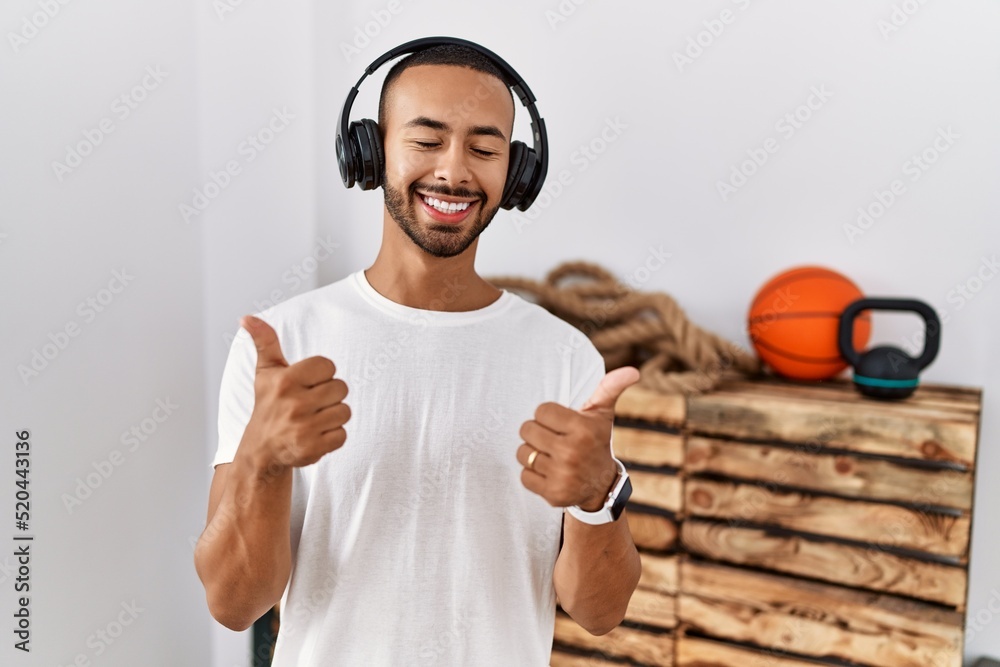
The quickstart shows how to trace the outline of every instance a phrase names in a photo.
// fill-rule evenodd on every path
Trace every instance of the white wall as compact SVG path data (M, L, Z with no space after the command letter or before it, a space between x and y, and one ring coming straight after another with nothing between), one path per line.
M745 345L744 316L756 289L774 273L813 262L840 270L871 294L921 297L947 317L940 356L923 379L986 388L968 609L983 622L967 646L967 656L1000 655L1000 624L988 603L1000 586L1000 532L990 508L1000 502L997 383L998 281L975 282L983 260L1000 250L995 193L1000 174L1000 46L994 38L1000 8L986 0L920 4L900 29L884 36L878 27L904 0L827 3L716 1L709 3L496 2L471 4L435 0L335 3L127 3L120 0L66 4L17 50L10 39L45 1L13 0L0 13L0 128L0 265L4 383L0 383L0 427L32 432L33 653L27 658L4 648L13 664L68 664L81 652L98 665L247 665L248 633L230 633L209 618L191 557L191 541L204 526L220 373L238 317L371 264L381 239L380 196L343 189L333 155L334 124L345 94L369 62L393 45L421 35L449 34L479 41L504 56L530 83L551 135L550 184L565 169L570 184L527 214L501 212L479 244L479 273L540 277L563 260L587 259L629 277L661 246L671 259L640 287L671 293L698 324ZM780 147L744 185L723 202L716 184L770 136ZM114 130L61 182L51 166L106 117ZM844 230L896 178L907 187L885 214L851 243ZM72 322L80 329L37 376L23 382L16 369ZM134 599L143 610L101 656L86 640ZM122 461L71 514L61 498L118 449ZM902 165L949 126L958 137L916 182ZM909 345L917 329L915 317L885 314L877 319L874 340ZM240 171L188 222L180 210L232 159ZM125 119L114 100L141 82L147 65L168 74ZM679 69L673 57L728 8L732 18L692 62ZM815 86L832 94L791 137L775 124L806 101ZM157 398L179 406L131 452L120 434L154 416ZM275 108L295 115L262 151L240 145L267 128ZM353 116L374 117L382 72L365 82ZM584 159L579 147L598 139L610 120L622 128L594 161ZM10 556L0 559L4 610L14 613ZM119 294L104 293L115 269L135 276ZM78 303L111 296L91 321ZM342 49L379 18L357 54ZM0 478L12 479L12 445L0 459ZM981 288L970 301L956 298L959 284ZM325 245L335 250L314 263L313 252ZM522 113L515 132L528 138Z
M51 18L34 2L6 2L0 17L4 38L0 48L0 195L3 373L0 420L3 442L0 469L8 518L3 547L0 602L8 629L16 606L13 529L14 431L30 430L30 534L34 536L30 571L31 653L15 651L9 629L0 652L0 663L11 665L69 665L81 655L95 665L152 665L171 655L173 664L202 664L211 631L188 540L205 511L205 432L203 276L201 232L178 221L177 202L198 170L197 55L194 48L194 2L141 3L109 0L65 4L49 3ZM68 173L52 165L67 162L67 148L83 142L84 158ZM11 42L10 33L24 30L23 18L43 25L25 44ZM50 357L37 375L20 376L18 366L30 367L35 350Z

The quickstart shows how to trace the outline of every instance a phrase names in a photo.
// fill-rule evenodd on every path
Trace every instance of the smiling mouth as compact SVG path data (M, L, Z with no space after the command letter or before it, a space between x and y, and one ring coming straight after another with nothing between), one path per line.
M430 207L444 214L456 214L466 211L476 201L449 201L428 195L418 193L423 202Z

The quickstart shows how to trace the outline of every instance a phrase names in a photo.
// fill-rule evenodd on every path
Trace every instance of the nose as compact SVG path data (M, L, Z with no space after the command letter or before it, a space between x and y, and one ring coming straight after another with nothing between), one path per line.
M469 183L472 176L468 161L469 157L462 142L456 141L450 141L446 150L439 151L439 158L435 166L434 176L439 182L456 185Z

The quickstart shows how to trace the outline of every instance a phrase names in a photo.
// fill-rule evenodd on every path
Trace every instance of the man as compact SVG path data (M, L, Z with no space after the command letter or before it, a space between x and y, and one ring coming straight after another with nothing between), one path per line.
M471 48L444 46L417 52L395 64L384 81L379 112L385 159L383 243L371 267L276 305L265 320L247 315L240 322L249 334L235 337L222 379L218 446L206 528L196 548L195 563L213 616L232 630L243 630L281 599L281 623L273 663L277 667L324 665L549 665L556 601L592 634L604 634L620 623L639 578L640 563L625 519L589 526L563 511L573 504L588 512L600 508L618 476L610 445L615 400L639 375L631 366L605 375L603 359L583 333L537 305L494 287L474 272L478 237L496 214L505 182L514 117L513 98L492 61Z

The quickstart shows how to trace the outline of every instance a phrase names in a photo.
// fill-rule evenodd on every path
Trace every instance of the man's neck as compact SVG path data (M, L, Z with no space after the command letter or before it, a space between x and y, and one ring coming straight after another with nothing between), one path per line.
M496 301L501 295L501 291L477 275L474 270L454 271L447 273L393 269L377 262L364 271L364 276L375 290L390 300L409 307L435 311L462 312L482 309Z

